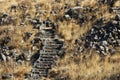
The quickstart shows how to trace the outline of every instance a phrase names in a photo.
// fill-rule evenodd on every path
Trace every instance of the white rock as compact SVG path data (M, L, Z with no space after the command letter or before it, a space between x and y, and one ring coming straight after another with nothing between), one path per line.
M102 46L99 47L101 48L99 49L104 50L104 47Z
M103 46L104 45L107 45L109 43L106 41L102 41Z
M3 61L6 61L6 56L1 53L0 52L1 56L1 59L2 57Z
M70 16L69 15L65 15L65 18L70 18Z

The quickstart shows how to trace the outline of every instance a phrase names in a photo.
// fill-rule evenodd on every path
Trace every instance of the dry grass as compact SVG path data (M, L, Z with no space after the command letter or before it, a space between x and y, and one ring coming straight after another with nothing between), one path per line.
M75 40L81 37L82 35L83 37L83 33L84 34L90 29L92 24L89 22L88 23L81 26L75 23L69 22L65 22L67 21L60 23L59 24L58 32L60 36L61 35L64 39L64 40L70 42L68 41L73 42L70 44L74 44Z
M63 38L67 41L72 41L73 44L75 40L75 39L79 38L79 37L84 35L82 34L86 34L91 28L95 23L96 21L102 18L103 18L107 21L103 22L106 23L111 20L115 17L115 13L110 13L109 10L109 6L107 5L98 5L98 4L97 0L93 0L91 1L87 0L83 0L81 3L81 6L86 7L92 7L92 9L99 9L94 12L87 12L81 11L81 13L85 14L85 15L87 18L87 22L83 23L85 24L80 25L75 23L76 22L75 20L71 20L65 21L61 23L60 21L59 26L60 24L58 31L61 36L63 36ZM91 21L90 18L91 20L91 16L95 16L96 17L95 19ZM74 3L75 2L71 3L73 2L69 3L71 2L68 3L73 5ZM118 4L117 1L116 3ZM63 14L62 11L61 13ZM58 16L61 17L63 16Z
M115 4L113 5L116 7L120 6L120 1L118 0L117 0Z
M83 0L81 4L81 6L85 7L86 6L95 7L97 4L98 3L97 0L90 0L92 1L87 0Z
M27 62L23 62L23 63L19 65L15 65L14 61L10 60L9 62L0 63L0 68L1 66L0 71L0 76L1 74L0 79L1 80L3 80L1 78L3 74L9 73L7 74L12 73L13 73L13 77L12 80L14 79L15 80L23 80L24 79L24 75L30 71L31 69L31 67L29 63Z
M58 65L54 68L53 67L53 71L57 72L55 73L59 72L60 73L59 76L63 76L64 77L68 76L70 79L67 80L102 80L107 77L109 77L114 74L120 73L120 68L119 70L120 64L120 54L118 53L114 54L116 55L110 56L110 55L103 57L101 57L93 51L89 51L88 53L84 54L81 55L81 54L77 56L73 56L69 55L71 53L69 53L62 59L58 61Z
M32 66L27 63L23 63L22 65L16 66L14 70L14 73L15 77L14 75L15 80L23 80L26 73L29 73L32 67L30 67Z
M32 29L32 26L28 25L30 26L23 27L19 26L21 27L18 26L13 32L13 34L11 30L10 35L12 39L10 43L9 42L8 46L14 46L19 49L23 49L30 50L32 45L31 44L30 42L32 41L34 37L33 37L37 31L37 30ZM29 40L25 41L27 42L22 41L24 36L25 36L25 33L28 32L32 33L32 35Z
M7 26L2 26L0 29L0 31L3 33L0 35L1 39L0 40L2 40L7 36L8 36L12 39L11 40L7 45L8 46L13 46L17 49L22 50L30 50L32 46L31 43L31 42L34 38L34 35L39 31L34 29L33 29L31 25L28 25L23 27L19 26L14 26L11 25ZM24 43L23 38L25 37L25 33L28 32L32 33L31 37L25 42ZM8 30L8 33L5 33L2 31L7 30Z

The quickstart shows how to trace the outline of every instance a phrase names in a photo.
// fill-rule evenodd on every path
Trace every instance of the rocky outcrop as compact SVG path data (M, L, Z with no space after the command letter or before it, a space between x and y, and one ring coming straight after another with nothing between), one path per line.
M113 9L116 13L116 15L114 19L104 24L104 25L103 27L104 19L105 18L102 18L97 21L96 22L92 28L87 32L87 34L81 38L76 40L76 44L80 46L75 49L79 52L81 52L84 50L93 48L91 49L93 49L97 52L104 55L107 55L108 53L113 54L116 52L115 48L120 46L120 19L119 8L115 8ZM84 47L81 47L82 46Z

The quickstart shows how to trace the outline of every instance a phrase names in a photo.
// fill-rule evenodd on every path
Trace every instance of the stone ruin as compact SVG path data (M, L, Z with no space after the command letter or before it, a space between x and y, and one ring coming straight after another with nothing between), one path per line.
M39 56L40 55L38 59L33 63L33 66L29 76L27 80L39 80L43 77L47 77L49 73L49 70L53 67L51 66L55 66L56 62L56 60L57 60L59 56L59 53L62 49L63 43L64 42L56 38L56 33L54 29L51 28L53 27L44 27L44 28L39 31L42 32L42 36L41 34L39 37L42 41L43 45L42 50L40 48L39 52Z

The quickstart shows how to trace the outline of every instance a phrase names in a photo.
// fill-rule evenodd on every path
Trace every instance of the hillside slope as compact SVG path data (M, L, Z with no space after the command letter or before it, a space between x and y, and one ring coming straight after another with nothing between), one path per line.
M48 0L0 0L0 68L0 80L34 80L29 77L34 67L34 65L41 66L47 65L51 69L36 69L38 73L35 74L45 73L46 74L36 80L76 80L120 80L120 68L119 70L120 64L120 25L120 0ZM44 64L48 61L54 61L52 65ZM54 53L56 55L50 55ZM51 58L45 58L49 56ZM55 59L52 58L55 56Z

